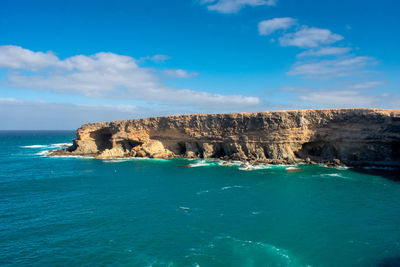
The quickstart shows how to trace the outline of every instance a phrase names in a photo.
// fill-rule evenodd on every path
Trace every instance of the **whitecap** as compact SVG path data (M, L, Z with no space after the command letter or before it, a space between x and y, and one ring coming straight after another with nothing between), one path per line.
M351 179L347 177L346 177L341 174L337 173L331 173L329 174L322 174L319 176L326 177L332 177L346 179Z
M23 148L44 148L49 146L47 145L30 145L26 146L20 146Z
M199 195L210 192L209 190L205 190L201 191L195 193L198 195Z
M57 148L61 148L68 147L72 146L72 143L57 143L49 145L50 147Z
M35 153L35 155L43 156L47 156L50 151L48 150L45 150Z
M180 206L179 208L183 210L190 210L190 208L188 207Z
M103 160L101 160L105 163L116 163L125 162L131 160L130 158L123 159L121 158L116 158L118 159Z
M240 166L244 163L243 162L239 161L229 161L221 160L216 163L220 166Z
M246 162L240 166L243 166L237 169L244 171L261 170L266 169L270 169L274 166L273 165L267 164L253 164L255 165Z
M194 163L189 164L188 167L200 167L209 166L213 165L213 162L208 162L204 160L199 161Z
M221 264L219 255L221 250L225 252L226 258L225 264L232 264L232 262L239 266L247 266L248 262L252 262L252 266L258 266L265 265L266 260L271 266L304 266L287 250L278 247L268 243L250 240L242 240L228 236L221 236L217 237L207 244L205 244L199 248L194 250L189 250L189 254L184 257L193 263L198 263L204 259L215 261L212 263L217 263Z
M336 169L341 170L347 170L351 168L352 167L344 166L340 166L336 167Z
M227 190L237 188L246 188L243 186L238 185L234 185L232 186L226 186L221 188L221 190Z
M72 155L53 155L50 157L48 158L74 158L89 159L94 159L94 157L92 156L88 156Z

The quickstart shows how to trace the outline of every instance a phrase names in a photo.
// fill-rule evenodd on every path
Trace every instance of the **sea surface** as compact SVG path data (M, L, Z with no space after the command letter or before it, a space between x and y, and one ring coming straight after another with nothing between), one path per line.
M101 160L88 158L46 157L45 151L67 145L74 137L74 132L4 132L0 133L0 266L298 266L400 266L400 182L383 173L343 168L328 168L324 166L265 166L254 168L214 161L176 159L168 160L135 159Z

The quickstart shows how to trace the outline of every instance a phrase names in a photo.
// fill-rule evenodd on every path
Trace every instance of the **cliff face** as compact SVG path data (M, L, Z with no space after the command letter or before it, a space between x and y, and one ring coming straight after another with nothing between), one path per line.
M77 138L69 149L54 151L52 155L88 155L100 158L137 157L170 158L175 157L198 158L219 158L254 161L269 163L318 162L340 162L349 165L400 165L400 110L354 109L336 109L334 110L309 110L199 115L182 115L86 124L77 130Z

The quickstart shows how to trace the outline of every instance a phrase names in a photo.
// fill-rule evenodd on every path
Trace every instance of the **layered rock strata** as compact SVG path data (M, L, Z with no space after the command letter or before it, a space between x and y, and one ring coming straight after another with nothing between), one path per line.
M400 164L400 110L358 109L331 109L327 110L307 110L198 115L182 115L85 124L76 131L77 137L70 148L51 152L51 155L73 155L92 156L99 158L147 157L154 158L171 158L175 157L196 158L218 158L276 164L306 162L329 163L352 165L375 165L396 166Z

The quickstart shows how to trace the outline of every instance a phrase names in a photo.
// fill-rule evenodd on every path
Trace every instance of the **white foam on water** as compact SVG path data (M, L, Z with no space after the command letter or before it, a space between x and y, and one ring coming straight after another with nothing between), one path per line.
M43 156L47 156L50 151L51 150L45 150L35 153L35 155Z
M239 161L229 161L221 160L216 163L220 166L240 166L244 163L243 162Z
M247 187L238 185L234 185L232 186L226 186L221 188L221 190L226 190L238 188L249 188Z
M72 143L57 143L49 145L50 147L59 148L67 147L72 146Z
M286 170L288 173L299 172L303 171L302 170L301 168L295 167L287 167Z
M206 160L201 160L199 161L198 161L194 163L189 164L188 167L198 167L211 166L215 164L215 162L205 161Z
M47 145L30 145L26 146L21 146L21 148L44 148L49 146Z
M101 160L105 163L117 163L124 162L132 160L131 158L115 158L117 159Z
M73 158L88 159L93 159L95 158L91 156L87 156L73 155L53 155L48 158Z
M339 166L334 169L343 170L347 170L353 167L343 166Z
M188 207L180 206L179 208L183 210L190 210L190 208Z
M205 193L209 193L211 191L209 190L205 190L201 191L195 193L198 195L205 194Z
M252 164L245 162L247 163L242 164L238 169L243 171L247 171L260 170L269 169L273 168L274 165L266 164Z
M343 174L335 173L331 173L329 174L320 174L320 176L325 177L332 177L346 179L350 180L352 179L345 176L341 175Z
M234 262L238 266L263 266L267 261L270 266L308 266L302 264L287 250L278 247L268 243L250 240L243 240L226 235L227 236L218 236L206 245L204 245L196 249L190 249L189 254L184 257L193 263L197 263L203 259L210 260L222 266L221 263L230 265ZM225 254L225 259L221 260L220 255L221 251Z

